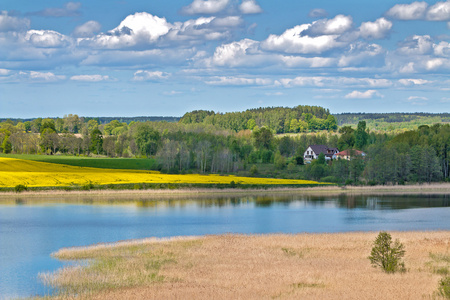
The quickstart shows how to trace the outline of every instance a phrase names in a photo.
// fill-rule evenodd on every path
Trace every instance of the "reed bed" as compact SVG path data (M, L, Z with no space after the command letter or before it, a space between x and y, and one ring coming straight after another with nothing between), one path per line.
M53 255L61 259L90 259L89 265L63 269L46 277L48 282L66 291L56 298L66 299L75 297L95 299L440 299L437 291L440 280L450 265L450 231L434 232L391 232L392 237L400 239L406 249L405 261L407 273L387 274L371 266L368 256L377 233L301 234L291 235L280 234L272 235L225 235L169 240L149 240L122 242L117 244L97 245L92 247L61 250Z

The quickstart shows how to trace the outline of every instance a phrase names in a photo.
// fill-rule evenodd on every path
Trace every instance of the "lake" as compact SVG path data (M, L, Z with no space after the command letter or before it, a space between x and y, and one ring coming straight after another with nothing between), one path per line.
M88 245L96 243L150 237L163 237L231 233L261 234L266 233L337 232L395 230L450 230L450 195L410 196L318 196L285 195L281 196L267 196L174 200L123 201L116 199L98 201L91 198L77 200L63 199L59 201L31 201L24 198L14 198L0 201L0 300L35 295L45 295L52 292L50 288L43 286L38 277L38 273L53 271L63 266L64 263L50 257L51 253L63 247Z

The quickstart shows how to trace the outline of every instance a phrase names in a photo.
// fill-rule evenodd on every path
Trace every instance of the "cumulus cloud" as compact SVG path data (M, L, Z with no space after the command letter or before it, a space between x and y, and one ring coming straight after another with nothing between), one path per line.
M152 71L154 72L142 70L138 70L138 71L134 73L134 77L131 79L134 81L151 81L156 80L167 79L170 75L171 74L159 71Z
M366 39L380 39L384 38L388 34L391 29L393 24L389 21L384 18L380 18L373 22L363 22L359 29L361 36Z
M394 6L386 12L386 16L394 19L401 20L417 20L440 21L450 21L450 1L443 2L439 2L429 7L427 2L414 2L410 4L398 4Z
M29 82L46 83L46 82L50 83L59 81L67 79L66 78L66 77L62 75L55 75L54 73L50 72L38 72L34 71L26 72L21 71L8 76L7 80L13 82Z
M229 0L194 0L191 4L187 6L182 8L181 12L185 14L191 15L196 14L215 14L223 10L228 6Z
M398 4L394 6L386 12L386 16L399 20L416 20L423 19L425 15L428 5L426 2L414 2L410 4Z
M29 30L26 34L24 38L25 40L30 42L33 46L43 48L59 48L68 46L70 43L70 38L55 31L49 30Z
M364 92L357 91L353 91L345 96L346 99L370 99L376 97L384 97L380 93L375 90L368 90Z
M324 18L328 16L328 14L326 10L319 8L315 8L317 9L312 9L308 14L309 17L314 18Z
M421 36L417 35L405 39L405 41L401 43L399 49L397 50L400 54L405 55L419 55L428 54L432 52L433 48L433 42L430 36L428 35Z
M261 47L265 50L301 54L319 54L332 49L345 46L347 43L338 40L338 35L324 35L312 37L310 36L304 35L304 32L310 28L311 24L305 24L303 25L299 25L287 30L282 35L270 35L266 40L261 43Z
M243 24L242 18L238 16L216 17L202 17L182 22L170 23L166 19L143 12L127 16L116 28L105 33L102 33L90 38L85 38L79 39L79 44L83 46L89 46L97 48L115 49L135 47L164 47L173 45L175 43L185 46L210 40L218 40L232 37L232 31Z
M239 7L239 10L244 14L255 14L262 13L263 11L261 7L257 4L255 0L243 0Z
M426 15L426 19L432 21L449 21L450 19L450 1L445 1L447 2L438 2L434 5L429 8Z
M106 75L75 75L70 78L70 80L74 81L93 82L107 81L110 80L110 77Z
M419 96L412 96L408 97L409 102L410 101L421 100L428 101L429 99L425 97Z
M422 85L427 84L432 82L424 79L400 79L399 82L401 85L408 86L408 87L418 85Z
M349 49L341 55L338 62L338 66L341 67L358 66L360 65L376 67L379 66L383 66L385 62L385 58L386 50L378 44L369 44L362 42L358 42L350 45Z
M255 60L247 56L253 54L260 53L258 49L259 42L249 39L245 39L240 41L234 42L228 44L224 44L216 48L215 52L212 58L207 61L209 65L222 66L241 66L255 63ZM262 60L258 60L258 62L262 62Z
M271 79L265 78L251 78L235 77L229 76L231 77L214 77L212 80L206 81L207 84L212 85L224 85L245 86L250 86L255 85L262 86L271 85L275 82Z
M440 58L433 58L435 59L430 59L426 61L426 69L430 71L430 70L434 70L438 69L443 66L447 64L448 66L448 60L447 60Z
M74 37L85 38L92 37L101 30L101 24L95 21L91 20L81 25L76 27L73 32Z
M59 8L47 8L43 10L35 12L29 13L29 15L41 16L44 17L73 17L80 16L81 14L80 10L81 6L81 2L67 2L63 7Z
M310 36L329 35L338 35L343 33L351 29L353 22L351 16L338 15L331 19L323 19L313 22L311 26L306 30L302 33Z
M9 15L7 11L1 11L0 14L0 32L17 31L22 31L28 29L30 25L30 20L23 18L19 18L12 16Z
M433 48L434 48L434 53L436 56L449 57L450 55L450 43L442 41L438 44L435 44Z
M9 70L5 69L0 69L0 76L5 76L9 74L11 72Z

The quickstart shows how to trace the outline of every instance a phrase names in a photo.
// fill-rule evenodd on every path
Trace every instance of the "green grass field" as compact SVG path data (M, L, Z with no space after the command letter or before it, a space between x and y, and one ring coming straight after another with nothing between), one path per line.
M38 155L16 154L0 154L0 157L4 157L43 162L69 165L73 166L88 167L98 168L121 169L144 170L152 170L155 166L155 160L146 158L99 158L85 157L69 156L47 155Z

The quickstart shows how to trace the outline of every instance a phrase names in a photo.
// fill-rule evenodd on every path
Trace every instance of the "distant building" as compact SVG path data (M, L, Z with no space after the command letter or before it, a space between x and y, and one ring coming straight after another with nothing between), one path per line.
M355 157L360 156L365 157L366 155L363 151L352 149L348 150L345 150L340 152L336 154L336 157L339 159L343 159L350 160Z
M313 159L317 159L320 154L320 153L324 153L326 161L327 160L337 159L336 158L336 153L340 152L339 151L338 148L329 148L328 146L322 145L310 145L306 150L304 153L304 159L305 163L310 163Z

